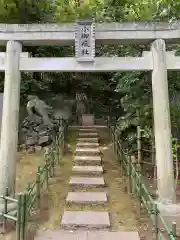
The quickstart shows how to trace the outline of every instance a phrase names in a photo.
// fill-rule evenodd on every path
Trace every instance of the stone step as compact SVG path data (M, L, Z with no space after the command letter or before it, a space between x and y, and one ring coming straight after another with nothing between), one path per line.
M97 132L97 129L95 128L80 128L79 131L82 132Z
M83 125L78 127L81 128L107 128L107 125L85 125L87 126ZM79 126L70 126L72 127L76 127L76 128Z
M78 138L77 141L77 143L86 142L91 143L89 142L98 143L99 142L99 138L95 138L91 137L87 138L88 137L81 137L83 138Z
M88 154L88 153L99 154L100 153L100 149L98 147L96 148L83 148L77 147L75 151L76 155L77 153L81 153Z
M84 132L86 133L83 132L79 132L79 137L97 137L98 135L98 133L96 132Z
M69 181L69 185L74 186L82 186L86 187L91 186L103 186L105 185L104 178L102 177L71 177Z
M95 147L99 147L99 143L87 142L80 142L78 143L77 143L76 147L86 147L90 148L91 146L91 148Z
M45 231L40 231L35 238L35 240L58 240L62 239L63 240L110 240L108 239L117 240L140 240L140 238L138 232L132 231L134 232L111 232L106 230L104 231L101 230L97 231L85 231L81 230L75 231L71 231L51 230L47 230Z
M99 204L106 203L107 201L107 194L104 192L69 192L66 199L66 202L70 203L81 204L89 204L87 203L95 204Z
M88 232L87 240L110 240L108 239L117 240L140 240L140 238L138 232L115 232L99 231L90 231L92 232Z
M68 126L68 128L73 129L78 129L82 128L80 129L85 128L91 128L100 129L104 128L107 129L107 125L87 125L89 126L85 125L87 126L80 125L82 126L76 125L70 125L72 126Z
M97 173L101 174L99 173L103 173L103 167L101 166L79 166L77 165L72 167L72 172L77 173L88 173L86 174L90 173L93 174Z
M61 221L61 226L62 226L67 229L77 228L85 227L83 228L92 229L92 228L99 229L108 228L110 227L110 223L109 216L108 212L102 212L84 211L65 211Z
M89 163L97 164L101 164L102 158L101 160L101 156L94 156L96 155L89 156L86 155L82 156L76 156L74 157L74 161L76 164Z

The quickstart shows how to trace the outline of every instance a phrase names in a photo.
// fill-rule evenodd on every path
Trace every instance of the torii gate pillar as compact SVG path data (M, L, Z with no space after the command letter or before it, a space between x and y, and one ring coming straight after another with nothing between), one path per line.
M4 91L3 108L2 121L1 132L0 155L0 195L4 195L7 186L9 189L9 194L14 193L15 188L16 172L17 145L18 141L18 134L19 112L20 88L20 83L21 75L19 70L20 56L22 50L22 46L20 42L14 41L8 41L7 43L5 63L5 72Z
M154 123L155 141L156 153L157 175L158 192L159 198L159 202L163 204L172 204L176 201L174 181L173 160L172 155L171 132L170 114L169 105L169 101L168 84L167 75L166 56L165 41L161 39L156 39L152 44L151 48L153 60L152 84L153 98Z

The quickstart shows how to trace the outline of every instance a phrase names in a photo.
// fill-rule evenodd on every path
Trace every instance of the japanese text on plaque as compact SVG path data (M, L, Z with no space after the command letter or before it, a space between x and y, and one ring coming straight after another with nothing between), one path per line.
M87 57L91 56L91 50L92 52L91 45L91 26L83 25L81 25L80 28L80 56Z

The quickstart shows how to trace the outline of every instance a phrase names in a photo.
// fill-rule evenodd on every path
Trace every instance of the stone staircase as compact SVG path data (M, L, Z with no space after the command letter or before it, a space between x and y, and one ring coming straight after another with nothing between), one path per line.
M77 146L75 151L74 164L72 171L73 175L69 181L69 186L72 190L75 186L74 191L68 193L66 200L66 202L70 202L74 204L105 204L107 201L107 195L105 191L103 192L98 191L98 188L101 188L105 186L105 182L102 176L103 172L102 161L99 145L98 131L94 128L82 128L79 132L79 136L77 142ZM61 221L61 225L66 229L94 229L109 229L110 225L109 212L83 211L65 211ZM93 188L94 186L96 189L96 191L87 192L89 187ZM77 174L74 177L74 172Z
M108 199L107 194L107 187L103 175L103 169L102 158L99 145L99 139L98 132L95 127L84 127L79 129L79 136L77 140L77 144L74 157L72 171L72 175L69 180L69 191L66 198L66 204L73 204L72 207L82 205L82 210L84 205L91 205L93 210L93 205L100 206L107 204ZM140 240L139 236L137 232L110 232L110 226L111 228L109 212L105 211L85 211L87 210L75 211L64 211L61 221L61 227L65 230L53 231L47 231L39 235L36 240L44 240L49 239L56 240L61 239L98 240L108 240L111 238L121 240Z

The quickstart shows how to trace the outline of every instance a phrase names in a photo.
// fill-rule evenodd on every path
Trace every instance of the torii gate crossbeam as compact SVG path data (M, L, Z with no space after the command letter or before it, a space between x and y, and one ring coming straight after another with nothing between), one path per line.
M96 23L96 30L95 34L96 44L148 44L153 41L157 39L164 39L168 43L180 43L180 20L175 22L169 23L162 22L152 23L147 22L143 23L136 22L112 23L102 23L100 24ZM74 44L75 37L74 30L74 23L68 23L66 24L0 24L0 45L5 45L7 41L12 40L20 41L23 45L27 46L54 45L70 45Z

